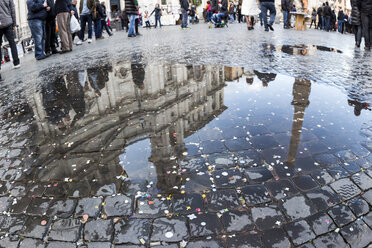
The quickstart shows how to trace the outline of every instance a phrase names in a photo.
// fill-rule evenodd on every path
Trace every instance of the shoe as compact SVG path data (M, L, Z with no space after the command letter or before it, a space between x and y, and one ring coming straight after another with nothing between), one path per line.
M66 51L61 51L60 54L62 54L67 53L73 51L71 50L64 50Z
M21 67L20 64L16 64L18 65L14 65L13 68L14 69L19 69Z
M138 33L136 33L136 36L142 36L142 34Z
M113 33L109 33L109 36L113 36Z
M360 48L360 43L356 43L356 47L359 48Z
M367 47L366 45L365 49L366 51L370 51L371 49L371 47Z
M135 35L128 35L129 38L133 38L137 36Z
M98 38L95 39L98 40L103 40L105 38L102 36Z
M264 31L269 32L269 29L267 28L264 29L266 30Z
M44 55L38 58L35 59L39 61L45 59L48 57L49 57L49 55Z
M76 43L76 45L82 45L83 43L83 41L79 39ZM88 42L89 42L89 41L88 40Z
M188 27L186 27L181 29L186 30L192 29Z
M52 54L59 54L59 51L57 50L52 50Z
M92 39L88 39L87 41L89 44L92 43Z
M273 24L268 24L269 29L272 31L274 31L274 29L272 25Z

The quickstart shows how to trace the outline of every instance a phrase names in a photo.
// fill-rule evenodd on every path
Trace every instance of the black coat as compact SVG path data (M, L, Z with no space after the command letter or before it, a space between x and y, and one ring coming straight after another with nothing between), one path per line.
M55 6L54 0L47 0L47 3L50 8L51 8L49 12L48 11L48 15L47 20L50 20L55 19L56 15Z
M363 13L368 14L372 14L372 0L357 0L358 2L358 4L360 8L360 12Z
M138 4L137 0L125 0L125 8L127 15L137 15L138 13L138 8L137 10Z
M55 5L55 11L57 15L60 13L71 12L72 8L72 5L70 0L56 0Z
M360 9L358 5L358 0L351 0L351 5L352 9L351 14L351 24L353 25L357 25L357 26L361 25L361 16Z
M182 9L188 10L189 8L189 4L188 0L180 0L180 5Z
M221 6L219 11L221 12L219 13L225 13L226 16L228 13L228 0L221 0Z
M338 13L338 15L337 20L341 21L344 20L344 14L342 10L341 9Z
M210 1L211 5L211 11L213 12L217 12L218 10L218 0L212 0Z
M324 9L324 16L332 16L332 12L331 7L327 6L325 6Z
M281 0L281 6L283 11L291 11L292 6L293 4L291 0Z

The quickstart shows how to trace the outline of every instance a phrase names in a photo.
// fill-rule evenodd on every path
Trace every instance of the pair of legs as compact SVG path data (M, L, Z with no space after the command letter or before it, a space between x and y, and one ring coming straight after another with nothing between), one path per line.
M92 39L92 31L93 33L92 26L92 17L89 13L89 15L81 15L80 18L80 22L81 28L79 37L81 41L84 41L85 32L86 24L88 24L88 39Z
M364 34L365 42L365 46L368 50L372 49L372 13L367 14L365 13L361 13L362 27Z
M343 21L339 20L338 23L337 27L338 25L338 31L339 33L343 33L343 29L344 21L342 20Z
M254 16L245 16L248 29L249 30L250 30L254 29L255 19L254 21Z
M0 29L0 49L2 46L3 35L4 36L5 36L9 43L13 60L13 65L16 66L20 64L20 60L19 60L17 48L16 44L14 40L14 34L12 24L11 26L4 28ZM2 50L1 48L0 51L0 61L2 60ZM1 63L0 62L0 67L1 67Z
M181 7L182 19L181 28L187 28L188 22L188 17L187 10L186 10L182 8Z
M162 26L161 21L161 16L155 16L155 28L157 28L159 22L159 27L161 27Z
M135 31L135 25L136 15L131 15L127 16L129 17L129 23L128 36L130 37L134 37L136 36Z
M95 38L98 39L102 38L102 22L99 18L98 20L94 20L94 26Z
M56 31L56 22L55 18L51 19L47 19L46 22L46 32L45 49L45 53L56 53L57 51L56 46L57 42Z
M331 26L331 16L325 16L325 29L327 32L331 31L332 27Z
M283 22L285 30L287 27L288 29L288 23L289 11L283 11Z
M355 36L355 38L356 46L359 47L361 43L362 35L362 26L360 25L353 25L353 32Z
M45 58L46 56L44 52L45 50L45 25L43 20L35 19L28 21L32 36L34 40L35 44L35 58L38 60Z
M265 30L268 31L269 29L268 30L269 25L273 25L274 22L276 17L276 11L275 4L272 2L261 2L261 11L263 15ZM268 23L267 18L267 12L270 11L270 20Z
M150 21L146 21L145 24L146 24L146 28L151 28L151 26Z
M111 37L112 33L109 28L105 19L102 19L101 22L102 30L103 28L104 27L107 33L108 33Z
M72 41L72 36L70 26L71 15L69 12L65 12L63 13L59 13L57 16L57 22L59 29L59 33L61 41L61 48L62 52L65 52L73 50L72 49L73 42Z
M316 22L316 20L312 20L311 22L310 29L314 23L315 29L317 29Z

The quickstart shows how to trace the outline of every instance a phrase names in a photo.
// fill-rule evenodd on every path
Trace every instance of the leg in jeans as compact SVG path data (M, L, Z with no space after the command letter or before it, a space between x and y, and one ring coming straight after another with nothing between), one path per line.
M102 33L101 20L95 20L94 22L95 38L98 39L102 37Z
M183 28L187 28L188 20L187 10L186 10L182 8L181 7L182 17L182 23L181 27Z
M323 15L321 18L321 30L325 30L325 18Z
M267 13L268 9L266 4L268 3L266 2L262 2L261 5L261 11L263 19L265 30L268 30L267 21Z
M158 24L158 19L156 15L155 17L155 28L157 28Z
M361 25L353 25L353 32L355 36L355 41L357 46L360 46L361 41L362 37L362 29Z
M35 58L38 59L44 56L45 56L44 51L44 25L43 21L35 19L36 20L29 20L29 25L32 35L33 39L34 37L35 47Z
M106 31L110 36L111 34L111 32L107 24L106 20L102 19L104 20L101 20L102 24L102 27L104 27Z
M274 22L276 17L276 11L275 4L271 2L268 2L268 8L270 12L270 19L269 24L272 25L273 25Z
M283 11L283 18L284 28L288 28L287 27L288 20L287 22L288 19L288 16L289 12L287 11Z
M161 28L162 27L161 20L161 16L159 16L159 27Z
M226 15L223 13L219 13L217 16L218 23L221 23L222 21L222 17L223 19Z
M365 46L367 47L371 47L370 32L370 27L369 18L368 14L362 13L361 14L362 27L363 31L365 40Z
M136 16L134 15L129 15L129 21L130 21L129 25L128 36L135 36L135 33L134 29Z
M80 21L81 29L79 35L79 39L82 41L84 41L85 31L86 24L88 20L88 15L81 15L80 17Z
M13 65L17 65L20 63L16 44L14 40L14 34L12 26L7 27L2 29L0 29L0 49L2 46L3 35L5 35L5 36L9 43L13 60ZM3 50L1 48L0 50L0 62L2 58L2 56L1 51ZM0 64L1 66L1 62Z

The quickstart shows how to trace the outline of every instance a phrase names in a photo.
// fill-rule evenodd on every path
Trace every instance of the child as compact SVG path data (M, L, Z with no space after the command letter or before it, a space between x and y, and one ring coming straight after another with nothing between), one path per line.
M144 21L146 25L146 28L151 28L151 24L150 23L148 11L146 9L144 16Z

